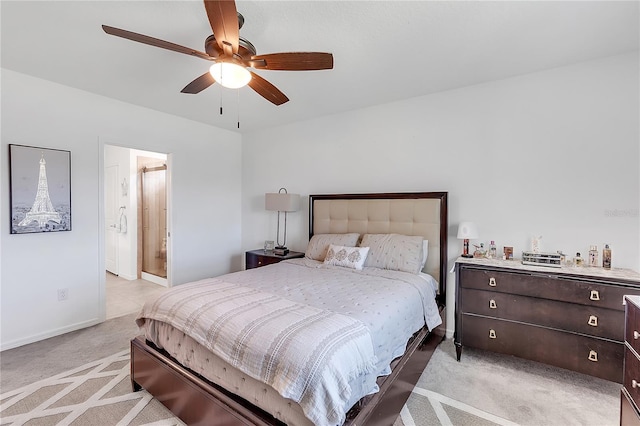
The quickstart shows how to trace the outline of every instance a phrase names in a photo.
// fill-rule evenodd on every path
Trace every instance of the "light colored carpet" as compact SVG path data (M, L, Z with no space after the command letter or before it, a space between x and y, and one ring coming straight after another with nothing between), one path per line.
M146 391L132 392L129 371L129 351L126 350L105 358L0 395L0 425L72 425L76 426L141 425L165 426L185 425Z
M595 426L618 425L620 384L508 356L465 348L461 362L456 362L453 342L449 338L438 347L394 425L400 426L455 425L487 426L492 425L534 425L538 426L591 425ZM184 424L145 391L131 392L129 373L129 350L124 350L112 355L74 368L0 395L0 425L72 425L89 426L130 425L167 426Z
M105 321L97 325L40 341L30 344L0 352L0 394L8 391L58 374L127 349L131 346L129 341L141 333L135 322L136 313Z
M620 384L527 360L470 348L464 348L460 362L456 361L453 341L449 338L438 347L394 426L433 425L495 425L567 426L571 425L590 426L613 426L619 424Z

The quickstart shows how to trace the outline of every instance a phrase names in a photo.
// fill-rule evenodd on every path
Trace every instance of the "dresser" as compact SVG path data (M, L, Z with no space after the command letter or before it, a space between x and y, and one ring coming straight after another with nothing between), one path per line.
M637 408L640 403L640 297L636 296L625 296L625 333L623 386L621 390L620 421L620 426L640 425L640 410Z
M625 330L625 313L623 299L625 295L640 295L640 274L631 270L582 267L557 267L523 265L519 260L472 259L460 258L456 261L456 296L454 341L459 361L465 346L513 355L621 383L623 379L623 369Z
M293 251L289 251L286 255L276 255L271 251L267 251L263 249L253 250L247 251L245 255L246 269L251 269L271 264L280 262L284 260L304 257L305 253Z

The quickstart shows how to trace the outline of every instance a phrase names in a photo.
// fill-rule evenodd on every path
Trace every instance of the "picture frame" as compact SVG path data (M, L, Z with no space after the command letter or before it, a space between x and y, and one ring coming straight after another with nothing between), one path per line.
M10 173L9 180L10 192L9 196L10 208L10 234L23 234L67 231L71 231L71 152L57 149L9 144L9 165Z

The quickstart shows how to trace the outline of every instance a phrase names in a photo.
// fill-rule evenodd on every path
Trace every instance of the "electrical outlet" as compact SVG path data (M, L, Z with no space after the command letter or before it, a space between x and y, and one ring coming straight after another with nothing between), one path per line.
M58 292L58 301L63 301L68 299L69 291L69 289L68 288L64 288L62 289L58 289L57 294Z

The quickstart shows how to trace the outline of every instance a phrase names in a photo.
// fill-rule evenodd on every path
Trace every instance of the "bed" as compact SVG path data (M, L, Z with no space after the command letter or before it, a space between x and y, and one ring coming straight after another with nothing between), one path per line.
M188 424L231 425L392 424L436 346L443 338L442 323L446 283L447 192L350 194L309 195L309 245L304 259L294 259L259 268L180 285L147 304L137 319L145 334L131 341L131 378L134 391L144 388ZM303 333L315 338L303 340Z

